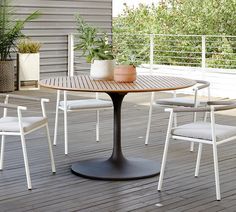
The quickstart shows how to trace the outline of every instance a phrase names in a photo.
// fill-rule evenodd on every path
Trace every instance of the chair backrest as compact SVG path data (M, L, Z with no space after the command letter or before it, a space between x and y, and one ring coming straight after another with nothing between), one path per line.
M68 70L67 75L71 77L75 76L74 75L74 69L73 68L69 70L69 67ZM99 95L96 91L95 98L98 99L99 99Z
M197 86L199 90L200 89L206 88L210 86L210 82L202 80L194 80L198 83L196 84L200 84L201 85Z
M198 83L195 85L194 85L192 89L194 93L194 102L196 103L197 101L198 91L203 89L207 88L207 93L208 101L210 101L210 82L202 80L194 80ZM173 93L173 98L176 98L177 96L177 94L175 90Z

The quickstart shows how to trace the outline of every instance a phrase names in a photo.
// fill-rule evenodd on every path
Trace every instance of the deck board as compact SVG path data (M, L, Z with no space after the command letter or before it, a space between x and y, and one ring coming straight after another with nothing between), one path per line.
M167 168L162 192L156 192L158 176L139 180L123 181L108 181L92 180L73 175L70 171L70 165L76 161L99 157L107 157L111 154L112 144L112 110L101 111L101 142L95 142L95 112L91 111L68 114L69 148L69 156L64 156L63 133L63 115L59 116L58 145L53 147L57 170L57 175L51 175L50 164L45 134L43 129L27 136L27 147L33 186L32 192L27 190L21 145L18 137L7 137L4 170L0 172L0 212L9 211L19 212L32 211L85 211L162 211L235 211L236 187L236 145L234 141L219 148L219 161L222 198L220 202L215 201L215 192L212 156L212 149L208 146L204 145L199 178L194 178L194 169L197 152L189 153L189 143L178 141L171 141L168 158ZM168 118L168 114L163 112L162 108L154 108L153 119L149 145L145 147L144 142L148 111L147 104L150 98L150 93L128 95L125 99L122 110L122 134L124 153L129 157L141 157L157 161L161 160ZM53 134L56 95L54 91L44 89L40 91L16 92L20 94L46 97L51 99L50 103L46 106L51 134ZM219 123L225 123L236 125L236 116L218 115ZM39 115L39 107L33 102L25 103L30 109L29 116L34 112ZM180 125L192 119L191 115L181 115L179 121ZM94 94L79 94L81 99ZM104 95L105 98L110 98Z

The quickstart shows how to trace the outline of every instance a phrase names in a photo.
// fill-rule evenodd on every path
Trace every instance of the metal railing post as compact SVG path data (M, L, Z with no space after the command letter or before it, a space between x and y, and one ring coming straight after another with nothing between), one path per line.
M155 92L151 92L150 104L149 111L148 121L145 140L145 145L149 144L148 143L150 131L152 115L153 108L153 104L155 99ZM152 34L150 34L150 73L152 76L153 72L154 55L154 35Z
M150 34L150 73L153 74L153 70L154 56L154 35L152 34Z
M68 76L73 76L74 74L74 36L73 34L69 34L68 37Z
M202 62L201 66L204 70L206 67L206 36L204 35L202 35Z

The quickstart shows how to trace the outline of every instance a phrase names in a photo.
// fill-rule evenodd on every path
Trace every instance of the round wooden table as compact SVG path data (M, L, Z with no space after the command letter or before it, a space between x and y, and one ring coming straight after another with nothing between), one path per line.
M113 102L114 110L113 142L113 151L109 159L100 158L76 162L72 165L71 169L74 174L94 179L115 180L122 180L137 179L149 177L159 174L160 164L156 162L145 159L137 158L127 158L122 154L121 135L121 107L124 96L128 93L139 92L147 92L158 91L175 90L193 86L196 82L189 79L165 76L161 76L139 75L134 83L118 83L111 81L92 80L89 75L77 75L79 76L67 77L57 77L41 80L40 85L44 87L62 90L92 92L105 92L110 96Z

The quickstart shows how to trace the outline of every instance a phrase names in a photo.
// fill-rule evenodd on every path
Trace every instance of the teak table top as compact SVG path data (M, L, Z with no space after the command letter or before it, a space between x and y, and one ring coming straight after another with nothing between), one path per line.
M41 80L39 84L44 87L55 89L64 90L78 91L91 92L108 92L112 93L118 92L118 93L141 92L162 91L167 90L175 90L189 87L195 85L196 81L190 79L174 77L166 76L142 75L138 75L136 81L132 83L119 83L114 81L94 80L88 75L78 75L71 77L55 77Z

